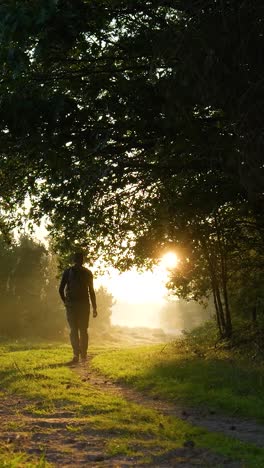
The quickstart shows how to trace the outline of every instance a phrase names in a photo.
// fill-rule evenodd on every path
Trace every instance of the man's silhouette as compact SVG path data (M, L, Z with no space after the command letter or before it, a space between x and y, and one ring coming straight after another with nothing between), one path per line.
M67 318L70 329L70 338L73 351L73 358L70 364L75 364L79 362L79 356L84 362L87 358L88 340L88 334L87 330L89 325L90 307L90 299L93 307L93 317L97 316L96 298L93 283L93 277L92 272L83 266L84 257L82 252L78 252L74 254L73 259L74 265L64 271L60 284L59 291L61 298L65 305L67 313Z

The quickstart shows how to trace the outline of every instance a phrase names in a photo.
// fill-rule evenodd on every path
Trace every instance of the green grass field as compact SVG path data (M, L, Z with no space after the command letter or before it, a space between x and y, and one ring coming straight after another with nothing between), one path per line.
M92 386L87 381L83 381L76 371L62 364L71 357L70 347L65 345L22 345L18 344L5 344L1 347L0 388L5 395L20 395L28 400L28 410L30 414L43 417L59 409L73 411L76 418L84 418L88 427L105 434L111 434L106 449L109 454L133 455L148 462L152 450L161 454L182 446L187 439L194 441L196 447L203 447L236 460L243 460L245 466L259 467L264 465L264 450L249 444L244 444L219 434L212 433L175 418L163 416L156 411L127 401L120 396L114 396L105 389ZM258 403L259 414L263 409L263 383L256 369L236 369L229 364L221 361L213 363L173 356L169 346L161 352L161 346L117 350L93 349L97 354L92 365L116 379L121 379L140 389L146 389L171 400L183 399L193 404L206 403L220 408L223 401L225 410L239 409L242 414L254 415ZM33 466L45 467L45 460L32 457L30 463L23 453L18 454L1 444L0 466L6 467ZM251 391L248 406L244 394L247 390ZM78 433L78 427L75 426L67 430Z
M197 357L194 353L187 354L174 345L160 345L102 353L95 357L93 364L96 368L113 379L122 381L140 390L147 390L153 395L158 395L170 401L181 402L188 405L201 406L232 415L255 418L260 421L264 422L264 369L263 364L255 364L237 359L225 353L215 354L205 358Z

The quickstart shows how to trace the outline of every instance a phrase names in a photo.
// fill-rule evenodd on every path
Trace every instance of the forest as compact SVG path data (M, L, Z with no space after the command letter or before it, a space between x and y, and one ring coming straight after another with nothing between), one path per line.
M262 19L262 2L166 1L128 2L120 1L58 1L19 3L14 1L2 2L0 6L1 28L1 104L0 108L1 144L0 172L1 182L1 230L4 237L27 216L31 223L37 223L46 215L54 249L62 266L73 246L89 247L90 259L100 258L119 269L127 269L134 265L147 267L154 263L163 251L174 248L181 260L180 268L172 274L169 287L181 297L198 301L213 297L219 333L224 337L231 337L233 318L237 315L254 320L263 317L263 100L261 51L263 46ZM28 197L31 204L27 211L24 207Z

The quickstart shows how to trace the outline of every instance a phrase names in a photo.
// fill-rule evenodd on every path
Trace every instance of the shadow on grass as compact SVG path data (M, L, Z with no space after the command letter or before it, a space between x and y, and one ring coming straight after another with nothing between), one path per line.
M152 394L159 395L172 401L181 401L189 404L200 405L205 407L223 411L229 413L237 413L243 416L253 417L258 419L264 421L264 376L262 371L255 369L244 368L232 362L217 359L213 360L188 359L186 360L170 360L170 362L160 362L150 368L142 375L137 379L137 388L149 390ZM131 376L125 380L129 383L135 382L135 376Z

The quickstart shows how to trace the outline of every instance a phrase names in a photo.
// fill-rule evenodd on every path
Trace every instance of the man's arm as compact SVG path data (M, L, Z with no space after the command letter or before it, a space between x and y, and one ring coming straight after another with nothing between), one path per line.
M66 287L68 277L67 270L65 270L62 276L61 282L59 288L59 293L62 300L65 304L65 285Z
M93 284L93 276L91 272L90 271L88 287L89 287L89 294L90 296L93 309L93 316L96 317L97 315L97 310L96 297Z

